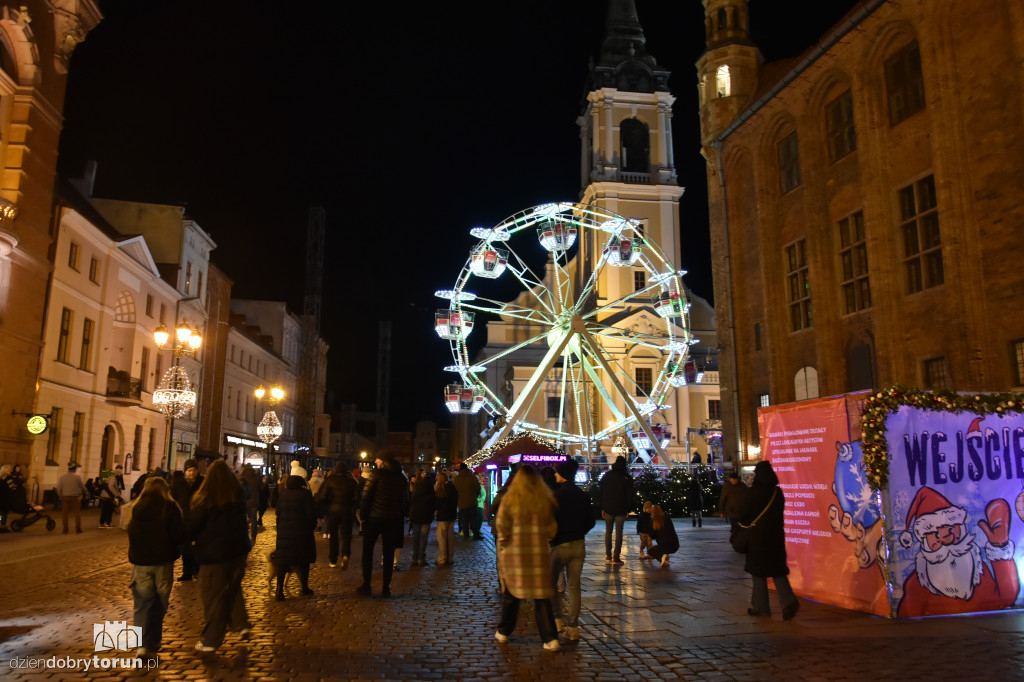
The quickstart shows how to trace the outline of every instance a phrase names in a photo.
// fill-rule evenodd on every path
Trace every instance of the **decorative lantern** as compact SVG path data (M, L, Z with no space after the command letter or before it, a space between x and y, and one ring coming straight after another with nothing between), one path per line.
M482 409L485 403L485 399L481 390L470 387L465 387L459 384L449 384L445 390L445 403L449 412L453 414L476 414Z
M604 252L608 265L622 267L634 265L640 258L643 241L641 237L637 236L631 238L620 235L612 238Z
M650 429L662 448L667 447L671 440L671 429L669 424L650 424ZM635 449L640 450L647 450L654 449L650 439L643 430L628 431L629 437L633 444Z
M651 301L655 311L661 318L670 318L682 315L685 311L686 307L686 301L684 296L678 292L666 292L664 291L651 297Z
M467 312L453 311L449 309L437 309L435 316L435 330L441 339L458 339L468 337L472 330L475 313Z
M538 235L540 242L544 248L551 252L555 253L564 251L572 247L575 242L577 237L578 229L575 225L561 223L554 221L549 221L542 224L538 229Z
M508 251L496 248L489 243L484 243L477 247L471 252L470 267L471 272L477 276L494 279L500 276L506 268L508 259Z
M153 402L161 412L171 418L180 418L189 413L197 405L197 394L190 381L186 369L179 365L174 365L166 372L159 387L153 394Z

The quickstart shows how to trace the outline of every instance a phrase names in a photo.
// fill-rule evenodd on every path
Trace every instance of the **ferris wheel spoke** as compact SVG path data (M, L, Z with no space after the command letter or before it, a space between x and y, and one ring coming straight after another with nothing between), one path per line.
M524 291L532 296L547 312L552 318L556 316L554 302L551 298L551 294L547 287L541 282L531 270L519 261L523 269L508 268L513 273L523 286ZM532 280L526 277L526 272L536 278ZM543 291L546 297L541 295L538 291Z
M655 287L660 286L656 283L649 283L643 288L629 293L615 300L598 307L588 312L584 315L584 319L591 319L600 314L623 306L651 292Z
M484 366L488 365L529 345L545 340L547 336L546 331L522 342L516 345L503 350L495 354L482 359L477 359L474 364Z
M609 327L603 328L595 328L589 325L588 330L596 336L620 341L626 344L639 345L662 352L680 352L677 350L673 351L670 346L674 341L673 337L668 337L646 334Z

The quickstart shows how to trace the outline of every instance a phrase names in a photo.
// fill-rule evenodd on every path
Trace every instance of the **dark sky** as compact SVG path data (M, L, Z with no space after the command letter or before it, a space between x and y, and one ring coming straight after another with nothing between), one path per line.
M302 312L308 207L321 204L327 211L322 333L330 344L329 386L338 400L374 408L378 319L393 320L392 428L409 430L420 417L445 421L441 395L451 354L432 330L436 289L452 286L472 244L469 227L491 225L524 208L550 201L576 200L579 194L579 136L577 127L589 59L599 51L606 7L602 0L522 0L502 3L268 2L261 0L100 0L104 19L72 56L59 168L68 177L80 175L87 159L99 161L96 196L187 205L188 212L219 244L212 259L234 282L234 296L288 301L296 312ZM685 193L682 200L683 264L688 285L699 295L712 299L704 164L699 152L695 62L704 50L703 10L700 1L636 0L650 52L673 74L675 160ZM801 53L854 4L852 0L784 2L751 1L751 34L769 61Z

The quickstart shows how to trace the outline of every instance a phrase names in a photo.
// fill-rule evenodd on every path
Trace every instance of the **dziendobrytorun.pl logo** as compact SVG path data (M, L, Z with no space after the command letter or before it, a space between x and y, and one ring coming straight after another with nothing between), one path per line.
M124 657L94 655L90 657L57 656L43 657L16 657L9 660L10 669L56 670L79 670L86 671L132 669L140 669L151 670L159 667L159 658L128 655ZM93 638L94 650L98 652L133 652L142 646L142 627L127 625L126 620L93 624Z

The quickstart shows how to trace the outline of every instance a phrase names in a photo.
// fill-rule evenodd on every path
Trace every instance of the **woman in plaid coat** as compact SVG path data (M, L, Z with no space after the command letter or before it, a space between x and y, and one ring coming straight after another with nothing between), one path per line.
M515 627L520 599L533 599L536 619L544 649L558 651L559 645L551 603L554 592L551 576L549 542L558 531L554 513L556 504L552 493L534 468L524 465L518 469L502 499L496 520L497 538L498 573L502 588L502 610L501 619L495 636L498 641L505 642Z

